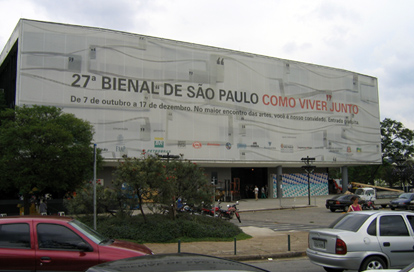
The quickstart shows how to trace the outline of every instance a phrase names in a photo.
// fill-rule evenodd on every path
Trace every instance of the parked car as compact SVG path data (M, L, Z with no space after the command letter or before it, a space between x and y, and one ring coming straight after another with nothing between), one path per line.
M410 204L410 202L414 200L414 193L404 193L400 195L399 196L399 197L390 201L390 206L391 210L400 209L408 209Z
M410 210L414 210L414 200L410 201L410 204L408 205L408 209Z
M188 253L176 253L174 254L160 254L149 256L130 258L102 264L90 268L85 272L159 272L190 271L253 271L257 272L268 271L248 264L212 256Z
M352 203L351 198L354 196L358 197L357 195L351 194L344 194L340 195L336 195L332 198L326 200L326 208L331 210L331 212L335 212L336 210L340 210L347 211L349 207ZM358 202L361 206L366 202L360 198Z
M380 272L380 271L389 272L414 272L414 263L411 263L411 264L407 266L400 270L401 269L382 269L376 270ZM367 271L363 271L365 272L369 272L371 270L365 270Z
M1 266L0 270L5 271L19 270L24 271L84 271L90 267L98 264L119 259L154 254L151 250L145 246L129 242L108 239L82 223L69 217L45 216L22 216L20 217L6 217L0 218L0 262Z
M374 211L364 211L347 213L331 224L329 228L311 230L309 233L307 255L312 263L322 266L328 272L332 271L339 272L346 270L354 270L361 271L371 269L401 268L408 265L413 261L414 251L414 213L403 211Z

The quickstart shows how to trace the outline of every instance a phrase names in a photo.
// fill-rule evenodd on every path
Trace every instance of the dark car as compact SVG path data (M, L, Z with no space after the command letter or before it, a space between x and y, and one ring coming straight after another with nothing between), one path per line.
M390 208L393 210L397 209L395 208L404 209L408 209L410 204L410 202L414 200L414 193L404 193L400 195L399 196L399 197L390 201Z
M82 223L69 217L45 216L23 216L19 217L6 217L0 218L0 271L84 271L90 267L105 262L132 257L153 254L151 250L145 246L129 242L108 239Z
M344 194L340 195L336 195L332 198L326 200L326 205L325 203L326 208L332 210L330 211L335 212L336 210L340 210L347 211L349 207L352 203L351 198L354 196L358 197L357 195L351 194ZM361 206L366 202L360 198L359 199L359 203Z
M262 272L266 270L247 264L231 260L205 255L189 253L177 253L173 254L160 254L148 256L130 258L106 263L89 268L86 272L158 272L191 271L251 271Z

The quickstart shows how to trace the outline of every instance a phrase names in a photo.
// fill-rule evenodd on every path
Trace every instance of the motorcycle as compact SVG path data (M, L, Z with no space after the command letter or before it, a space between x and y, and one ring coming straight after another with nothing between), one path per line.
M370 199L366 201L366 202L362 204L362 209L365 210L377 210L380 208L375 207L374 203L371 199L370 197Z
M227 210L221 209L220 205L220 201L219 200L218 211L219 211L218 216L219 218L231 220L235 214L238 220L240 224L241 222L240 216L237 210L238 200L235 204L229 205L227 205Z
M215 207L213 207L210 203L209 205L205 205L204 202L202 203L201 214L210 216L215 217L213 216L218 216L219 210L220 209L219 206Z

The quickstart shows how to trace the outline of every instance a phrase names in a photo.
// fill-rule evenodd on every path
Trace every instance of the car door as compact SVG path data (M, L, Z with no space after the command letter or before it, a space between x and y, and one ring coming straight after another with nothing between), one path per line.
M379 230L378 239L380 243L381 248L384 253L388 255L390 262L391 267L400 267L405 266L411 263L414 258L414 239L402 215L396 215L383 215L379 217Z
M30 231L30 225L27 223L8 223L4 224L0 224L0 271L9 271L13 270L26 271L35 271L35 252L34 245L31 238Z
M99 253L97 248L93 248L89 243L73 230L66 226L57 224L41 223L36 224L37 238L36 263L36 271L83 271L92 266L98 264L99 260Z

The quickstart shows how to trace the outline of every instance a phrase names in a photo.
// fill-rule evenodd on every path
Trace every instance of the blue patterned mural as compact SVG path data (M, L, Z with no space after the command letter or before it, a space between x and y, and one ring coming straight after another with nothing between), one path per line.
M282 183L283 197L287 197L308 196L308 179L307 174L303 173L298 174L282 174ZM310 190L311 196L328 195L328 173L314 173L310 175ZM272 175L273 183L273 198L277 198L277 175Z

